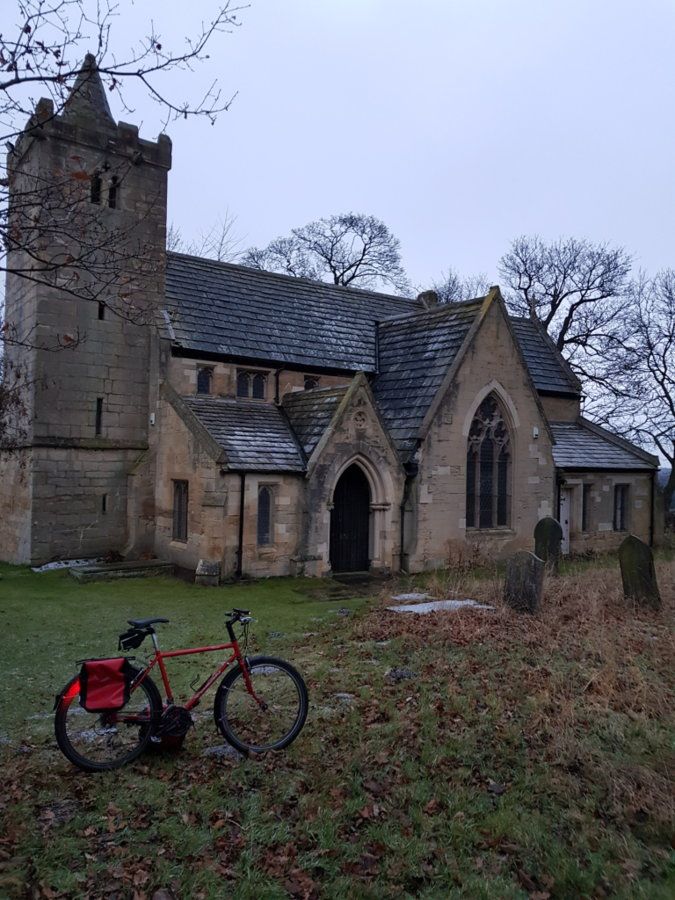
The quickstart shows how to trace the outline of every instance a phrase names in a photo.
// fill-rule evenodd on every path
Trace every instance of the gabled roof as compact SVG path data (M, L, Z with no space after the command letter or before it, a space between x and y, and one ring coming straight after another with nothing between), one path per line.
M172 341L184 349L274 363L326 369L374 372L376 368L376 321L419 310L419 305L408 299L342 287L180 254L167 253L166 300Z
M578 395L581 390L581 384L561 355L543 328L537 323L529 319L510 316L510 321L534 385L538 391L559 394Z
M287 394L283 398L283 408L287 414L292 427L308 459L332 420L338 407L349 387L345 386L336 388L316 389L305 391L299 391Z
M405 456L414 451L418 435L426 414L473 323L479 314L485 298L480 298L466 302L444 305L421 313L380 323L378 328L379 346L379 373L373 383L373 392L384 421L399 452Z
M211 397L183 396L182 401L212 438L225 451L227 468L239 471L276 472L305 472L305 462L301 449L285 416L278 407L264 402L233 400Z
M554 436L553 456L556 467L563 469L588 469L609 470L653 469L658 467L658 458L606 430L580 417L575 423L563 422L551 423L551 430Z

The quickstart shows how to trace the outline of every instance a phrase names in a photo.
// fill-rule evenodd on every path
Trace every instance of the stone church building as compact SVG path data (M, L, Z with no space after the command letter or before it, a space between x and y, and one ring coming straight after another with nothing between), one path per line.
M61 288L12 274L7 280L6 317L27 346L7 345L6 358L29 374L25 388L27 424L21 450L3 459L0 483L0 558L11 562L36 564L60 558L95 557L114 551L128 558L158 557L190 570L202 559L220 563L222 576L319 575L340 571L415 572L440 566L467 544L497 557L533 547L533 527L543 515L561 519L567 552L615 548L628 531L652 542L655 457L582 418L582 386L541 328L532 321L509 317L498 288L466 302L438 306L431 291L415 300L314 282L166 251L166 197L172 143L162 134L156 143L141 139L135 126L114 122L93 60L89 57L63 114L55 117L48 101L41 101L8 162L14 188L28 178L71 178L104 230L140 242L154 263L146 270L129 256L128 275L148 314L142 321L115 312L121 291L119 278L93 303ZM72 347L56 352L46 348L49 337L81 334ZM44 237L45 253L68 252L68 236Z

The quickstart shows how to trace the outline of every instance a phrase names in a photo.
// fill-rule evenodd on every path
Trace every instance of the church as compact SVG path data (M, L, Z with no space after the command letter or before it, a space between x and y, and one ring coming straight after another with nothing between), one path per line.
M0 461L0 559L34 565L54 560L119 554L126 559L158 558L193 572L201 559L217 566L222 578L367 572L415 572L442 567L459 552L500 558L520 549L533 549L533 527L545 515L561 521L565 553L614 550L629 531L652 544L657 458L582 417L582 386L538 322L509 316L498 287L462 303L440 304L431 290L411 299L321 283L166 251L167 180L171 165L171 141L163 134L154 142L140 138L136 126L114 121L93 57L88 57L67 104L59 114L43 99L9 157L10 191L37 180L52 184L54 197L78 192L70 219L94 222L104 236L88 274L90 297L73 288L66 270L85 242L74 227L46 228L40 233L43 258L67 260L53 279L26 279L25 249L12 249L4 312L15 339L4 348L11 370L23 372L25 426L19 449ZM143 315L123 314L131 293ZM64 335L78 336L55 352ZM41 204L37 217L49 215L49 204Z

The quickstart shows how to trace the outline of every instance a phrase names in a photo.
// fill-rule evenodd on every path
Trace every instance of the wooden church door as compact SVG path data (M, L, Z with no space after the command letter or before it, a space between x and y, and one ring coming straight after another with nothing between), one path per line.
M370 491L368 480L360 467L354 464L347 469L339 479L335 489L331 517L330 540L330 556L331 566L334 572L367 571L369 567Z

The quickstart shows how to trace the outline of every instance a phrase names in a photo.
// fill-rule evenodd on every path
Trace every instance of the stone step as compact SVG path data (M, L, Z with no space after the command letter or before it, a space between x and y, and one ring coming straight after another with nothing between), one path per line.
M78 581L83 582L128 578L151 577L165 575L170 576L174 574L174 567L172 563L157 559L137 560L87 566L81 566L69 569L70 574Z

